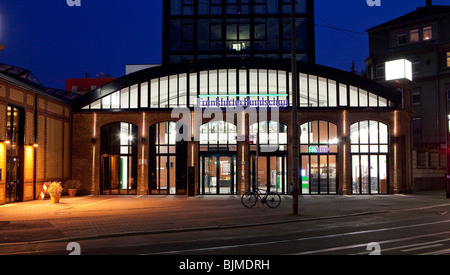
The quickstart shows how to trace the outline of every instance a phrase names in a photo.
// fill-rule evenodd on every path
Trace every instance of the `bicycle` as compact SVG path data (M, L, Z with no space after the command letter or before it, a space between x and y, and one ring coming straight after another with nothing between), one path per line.
M271 192L263 191L258 188L255 189L257 190L246 192L241 198L241 203L247 208L252 208L256 205L258 200L260 200L264 206L265 203L269 208L275 209L279 207L281 203L281 197L278 193L274 192Z

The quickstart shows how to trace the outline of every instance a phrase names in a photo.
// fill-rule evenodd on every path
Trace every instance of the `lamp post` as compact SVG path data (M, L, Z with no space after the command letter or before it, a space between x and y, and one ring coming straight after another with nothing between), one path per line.
M293 214L298 216L299 212L299 167L299 138L298 115L298 103L297 92L298 80L297 71L296 48L296 5L296 0L291 0L291 59L292 81L292 107L291 130L291 137L290 152L292 165L293 169L292 186L292 195L293 197L292 202Z
M398 60L389 61L385 63L386 75L386 81L402 92L402 108L404 111L401 115L394 114L396 122L394 125L394 154L398 157L394 157L403 161L394 161L394 170L397 175L401 179L397 187L404 191L411 191L413 187L414 178L413 180L412 147L412 122L413 114L411 90L413 78L412 67L412 63L405 59L400 59ZM404 129L403 131L399 129Z

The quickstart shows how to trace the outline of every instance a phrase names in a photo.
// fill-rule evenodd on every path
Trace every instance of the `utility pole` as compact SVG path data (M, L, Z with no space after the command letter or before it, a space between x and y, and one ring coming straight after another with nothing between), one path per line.
M299 137L298 114L298 81L296 51L296 0L291 0L291 60L292 82L292 106L291 131L291 140L290 149L292 158L291 160L293 169L292 188L293 203L292 207L294 216L299 214L299 146Z

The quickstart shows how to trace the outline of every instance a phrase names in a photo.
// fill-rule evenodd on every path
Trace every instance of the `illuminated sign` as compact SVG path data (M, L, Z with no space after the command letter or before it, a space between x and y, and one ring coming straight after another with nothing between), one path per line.
M310 146L308 150L309 153L312 154L326 154L330 153L330 148L326 147L322 147Z
M283 94L261 95L256 94L254 95L200 95L198 99L197 106L203 108L212 108L216 107L221 108L246 107L289 107L289 100L285 99L279 99L279 97L287 97L287 94Z

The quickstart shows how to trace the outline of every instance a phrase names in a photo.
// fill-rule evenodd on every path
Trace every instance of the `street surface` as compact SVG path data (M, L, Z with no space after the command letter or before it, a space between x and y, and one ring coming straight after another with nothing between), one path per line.
M273 211L264 205L254 209L243 208L238 197L200 197L192 198L158 197L97 197L65 198L66 202L59 205L52 205L46 201L0 206L0 255L30 254L35 255L67 255L71 253L85 255L201 255L205 256L220 255L236 256L253 255L400 255L450 255L450 202L438 192L415 195L379 196L370 197L344 196L322 197L302 197L299 218L290 214L290 197L283 197L282 207Z

